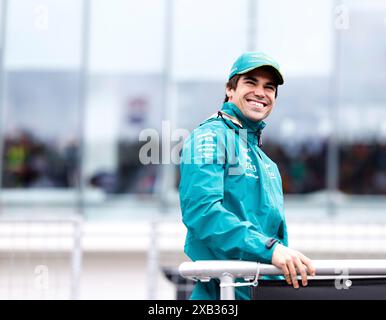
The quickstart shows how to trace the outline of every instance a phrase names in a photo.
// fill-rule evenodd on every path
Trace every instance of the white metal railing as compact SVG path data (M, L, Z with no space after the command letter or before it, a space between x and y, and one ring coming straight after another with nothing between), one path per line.
M267 276L282 275L282 271L278 268L272 265L246 261L226 260L205 260L193 262L184 262L179 267L179 272L182 277L205 282L213 279L220 279L220 294L221 300L235 300L235 287L240 285L234 281L237 278L243 278L247 281L253 280L257 281L262 276ZM348 276L386 276L386 259L372 260L366 260L313 260L313 264L316 269L316 276L335 276L343 273ZM314 277L308 277L311 279Z
M70 284L68 298L74 300L80 299L80 279L82 271L83 257L83 225L84 221L82 216L76 214L63 216L57 215L25 216L27 215L6 215L2 214L0 217L0 252L7 252L5 259L11 260L5 263L11 266L17 263L19 268L27 271L33 260L32 253L38 253L41 260L45 263L49 260L47 255L53 253L60 254L63 252L70 252ZM26 281L22 282L24 287L22 293L28 294L30 282ZM15 262L14 259L20 259L24 256L19 253L24 253L26 261L24 266L20 266L21 262ZM56 270L51 273L50 277L59 277L60 272ZM59 280L55 279L49 283L59 286ZM12 278L8 284L8 290L12 290ZM55 288L54 294L58 294L58 288ZM51 261L56 258L50 257ZM16 272L13 269L9 272Z

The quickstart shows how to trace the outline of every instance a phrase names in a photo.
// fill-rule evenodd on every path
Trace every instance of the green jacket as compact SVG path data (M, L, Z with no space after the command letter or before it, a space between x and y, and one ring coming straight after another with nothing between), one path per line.
M184 143L180 168L181 178L179 188L182 219L188 230L185 245L185 253L193 260L234 260L257 261L264 263L271 263L273 251L278 242L288 247L287 230L284 214L282 184L280 174L276 165L258 146L259 138L265 125L264 121L254 122L244 117L235 104L228 102L223 105L220 113L206 120L188 136ZM219 299L219 288L217 279L209 282L197 282L190 299ZM250 287L238 287L236 291L236 299L250 299ZM271 248L269 244L272 239L278 240Z

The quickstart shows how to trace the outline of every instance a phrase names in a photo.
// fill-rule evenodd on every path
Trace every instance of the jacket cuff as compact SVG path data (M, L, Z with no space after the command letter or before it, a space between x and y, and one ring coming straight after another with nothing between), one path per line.
M271 238L267 240L265 244L265 246L267 249L271 249L274 245L274 244L278 242L278 240L274 238Z

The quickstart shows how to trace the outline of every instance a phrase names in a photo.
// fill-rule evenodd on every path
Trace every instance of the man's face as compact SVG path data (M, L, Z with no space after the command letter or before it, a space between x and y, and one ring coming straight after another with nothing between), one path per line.
M272 70L264 68L257 68L241 76L235 89L226 88L226 93L230 102L234 103L240 110L247 119L254 121L259 121L265 119L271 112L276 99L275 96L277 88L275 77Z

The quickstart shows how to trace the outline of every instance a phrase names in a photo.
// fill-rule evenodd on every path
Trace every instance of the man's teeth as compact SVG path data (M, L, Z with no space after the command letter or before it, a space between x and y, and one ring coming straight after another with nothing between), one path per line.
M254 101L250 101L250 103L256 106L260 107L264 107L265 106L261 103L256 102Z

